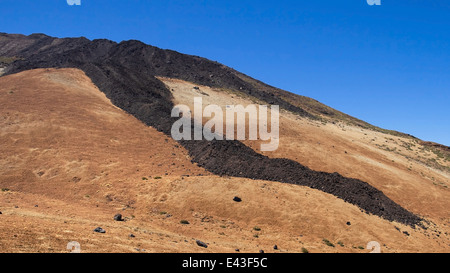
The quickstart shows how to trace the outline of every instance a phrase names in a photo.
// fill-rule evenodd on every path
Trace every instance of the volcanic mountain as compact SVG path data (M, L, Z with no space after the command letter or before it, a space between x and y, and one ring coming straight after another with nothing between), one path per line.
M220 252L269 250L276 243L279 247L278 252L314 251L363 252L368 241L379 241L384 252L449 251L449 206L450 148L443 145L423 141L409 135L376 127L308 98L272 87L221 64L199 57L161 49L134 40L118 43L107 40L89 40L85 38L54 38L43 34L23 35L1 33L0 38L0 139L1 146L0 171L1 250L9 252L22 251L63 252L68 241L79 241L85 251L96 252L148 251L157 252L190 252L205 251ZM191 105L194 97L200 96L206 104L227 105L280 105L280 148L272 153L259 150L262 140L229 141L183 140L176 142L171 137L171 111L176 104ZM118 213L125 215L125 221L116 222L111 217ZM101 224L107 234L97 234L92 230ZM197 247L197 238L209 244L208 248ZM236 195L242 202L232 201Z

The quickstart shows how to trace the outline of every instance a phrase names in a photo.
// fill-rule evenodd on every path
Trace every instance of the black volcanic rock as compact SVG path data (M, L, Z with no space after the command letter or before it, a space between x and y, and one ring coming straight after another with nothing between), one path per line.
M98 227L94 229L94 232L99 233L105 233L107 232L103 229L104 228Z
M117 214L114 216L114 220L117 221L124 221L124 219L123 219L121 214Z
M243 200L239 197L235 196L233 199L233 201L237 202L241 202Z
M208 248L208 245L205 243L199 240L196 240L196 244L201 247Z

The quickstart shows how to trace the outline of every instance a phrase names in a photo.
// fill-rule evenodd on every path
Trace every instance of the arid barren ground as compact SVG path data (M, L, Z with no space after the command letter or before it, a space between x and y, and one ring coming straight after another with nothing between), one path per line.
M287 252L370 252L365 247L370 240L380 242L382 252L448 252L450 248L449 182L448 161L418 140L362 128L351 124L314 120L282 111L280 130L280 149L265 155L271 158L287 158L300 163L316 171L337 172L344 176L363 180L409 211L425 219L423 227L412 227L369 214L333 195L303 186L245 178L215 175L191 162L188 151L165 134L145 124L114 105L80 69L48 69L31 70L0 77L0 212L0 252L67 252L67 243L74 240L80 243L82 252L231 252ZM199 96L196 86L201 90L204 100L218 105L251 103L248 97L186 81L166 77L161 79L171 91L174 103L189 104L193 95ZM259 143L246 140L245 144L257 151ZM196 239L208 243L208 248L198 247ZM122 214L125 221L113 221L116 213ZM107 230L104 234L93 232L97 226ZM232 201L235 196L241 197L241 202Z

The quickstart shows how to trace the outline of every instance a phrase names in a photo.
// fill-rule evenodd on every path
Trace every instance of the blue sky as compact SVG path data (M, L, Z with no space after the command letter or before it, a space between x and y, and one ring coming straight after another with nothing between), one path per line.
M105 38L117 41L136 39L152 45L185 53L202 56L222 63L269 84L295 93L311 97L339 110L378 126L411 134L422 139L450 145L450 0L381 0L381 6L369 6L365 0L281 0L275 1L251 0L196 0L162 0L139 1L135 0L81 0L82 6L68 6L65 0L0 0L0 32L29 34L42 33L58 37L70 37Z

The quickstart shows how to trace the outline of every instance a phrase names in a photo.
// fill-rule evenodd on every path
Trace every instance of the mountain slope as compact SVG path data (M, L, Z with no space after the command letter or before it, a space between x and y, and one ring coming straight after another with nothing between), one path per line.
M0 54L19 58L6 68L6 74L9 74L40 67L74 67L82 69L92 80L111 100L114 104L128 112L147 124L169 135L173 119L169 117L173 105L170 92L155 76L175 76L186 80L193 79L197 82L228 88L238 89L246 94L265 101L270 97L269 104L279 104L281 108L294 112L304 117L313 117L312 115L280 98L277 94L264 89L260 90L237 77L232 70L219 64L197 57L185 55L171 51L166 51L135 41L128 41L117 44L106 40L98 40L90 41L83 38L59 39L41 35L34 35L19 38L35 41L27 47L12 51L18 41L4 34L0 45L3 49ZM241 143L234 141L225 141L211 142L205 141L185 141L179 142L188 149L193 160L211 172L218 174L260 179L305 185L323 190L358 206L367 212L379 215L389 220L408 224L413 226L419 224L420 218L402 208L379 191L361 180L345 178L338 174L320 173L311 170L294 161L286 159L271 159L254 152Z
M264 104L279 104L283 110L282 118L285 122L281 132L289 139L303 132L305 122L317 125L342 126L342 130L365 130L384 133L344 114L306 98L271 87L220 64L199 57L185 55L168 50L163 50L135 41L117 43L106 40L90 40L82 38L59 39L40 34L27 36L0 34L0 54L5 73L10 77L19 72L37 68L80 68L113 104L148 125L170 137L170 128L174 120L170 116L170 112L175 103L177 89L170 86L170 80L182 81L184 85L202 85L202 89L212 88L230 102L234 96ZM358 207L364 212L413 227L417 225L425 227L430 219L421 222L423 216L430 216L430 210L425 211L418 209L413 198L407 199L399 198L400 191L387 187L388 183L394 188L406 185L406 180L400 176L398 182L379 175L383 168L376 172L369 171L380 157L366 156L371 147L344 142L339 142L332 148L347 149L356 156L340 158L343 161L322 165L329 160L319 158L336 153L328 151L318 153L316 143L302 142L303 148L282 146L279 151L268 153L258 152L255 143L232 141L182 141L178 143L187 150L190 159L199 170L208 171L214 174L302 185L328 193ZM428 170L420 175L439 179L433 191L436 204L445 208L448 204L448 173L445 168L448 164L444 156L434 161L443 170ZM340 137L333 137L329 127L317 131L333 144ZM398 151L398 156L424 162L420 157ZM376 135L385 138L387 142L375 143L379 149L389 149L387 135ZM439 209L432 217L448 219L447 213ZM409 135L398 134L412 151ZM423 187L416 185L407 191L411 197ZM386 165L393 164L390 153L382 164ZM414 183L430 182L425 179L415 180L419 173L412 176ZM353 163L358 167L359 172L349 171ZM299 159L297 154L313 151ZM326 120L334 122L327 125Z
M66 246L69 241L79 241L82 252L229 252L258 252L261 248L266 252L300 252L306 250L313 252L370 252L364 248L369 241L379 241L382 252L440 252L448 250L448 239L444 233L448 231L442 224L430 226L425 230L408 226L363 213L356 207L330 194L302 186L243 178L221 177L208 173L191 162L187 151L165 135L145 125L112 104L82 71L74 69L36 69L0 78L0 147L1 151L0 178L0 248L2 252L67 252ZM197 238L209 244L207 250L196 245ZM113 220L113 216L120 212L126 221L118 222ZM106 230L106 234L92 232L98 225ZM174 99L178 98L178 86L173 86ZM239 196L243 202L233 202L233 196ZM336 246L331 247L324 243L325 238ZM189 221L189 225L180 224L181 220ZM206 87L201 87L202 92L210 92ZM181 82L186 86L192 87L192 83ZM278 250L272 249L276 243Z

